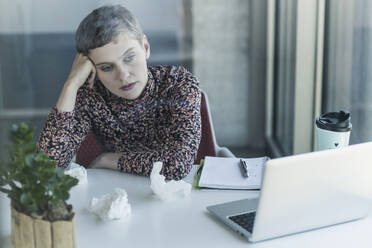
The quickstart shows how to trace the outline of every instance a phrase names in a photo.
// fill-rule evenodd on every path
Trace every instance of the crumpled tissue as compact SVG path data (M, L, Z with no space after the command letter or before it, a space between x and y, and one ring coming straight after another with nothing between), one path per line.
M87 179L87 172L85 168L76 163L72 162L71 162L69 166L64 172L66 174L78 179L79 180L78 184L85 184L88 182Z
M106 194L98 198L93 198L90 203L89 211L99 216L103 220L107 220L122 219L128 218L131 214L131 207L128 201L127 193L124 189L116 188L115 193L111 194Z
M189 196L191 191L191 185L182 180L178 181L172 180L168 182L165 181L165 176L161 175L160 172L162 168L162 162L155 162L150 176L151 185L151 189L152 189L155 195L156 195L162 200L168 201L173 200L176 198L185 197Z

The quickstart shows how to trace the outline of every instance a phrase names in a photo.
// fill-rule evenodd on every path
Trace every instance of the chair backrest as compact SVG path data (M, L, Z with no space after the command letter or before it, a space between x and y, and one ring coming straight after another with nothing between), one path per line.
M90 131L84 140L81 144L76 154L76 163L85 167L87 167L92 163L94 159L98 157L103 151L101 148L100 144L99 144L93 131Z
M213 126L210 112L208 100L206 93L203 91L201 91L201 109L200 109L202 129L201 132L201 141L198 149L197 156L193 164L199 164L201 159L202 159L206 156L216 156L216 152L215 147L216 143L215 138ZM97 140L93 131L90 131L80 146L77 152L76 157L76 161L77 163L86 167L97 157L103 152L100 145Z
M201 90L201 107L200 111L202 128L201 133L201 139L198 150L196 159L193 164L200 164L200 160L205 158L203 157L208 156L216 156L216 151L215 147L216 145L216 141L210 112L208 98L205 92Z

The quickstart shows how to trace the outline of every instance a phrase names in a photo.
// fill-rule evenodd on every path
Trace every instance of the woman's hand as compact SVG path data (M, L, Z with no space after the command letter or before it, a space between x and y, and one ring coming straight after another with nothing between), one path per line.
M115 169L117 168L118 162L121 155L120 153L103 153L97 157L89 166L89 168L98 168Z
M77 90L78 89L86 82L88 83L88 87L91 88L93 87L96 71L95 67L88 57L83 55L79 52L76 56L66 83L70 85L71 86L75 86Z
M76 56L71 69L70 73L58 100L56 106L59 112L70 112L74 110L78 89L87 81L89 89L93 87L96 71L95 67L88 57L83 55L79 53Z

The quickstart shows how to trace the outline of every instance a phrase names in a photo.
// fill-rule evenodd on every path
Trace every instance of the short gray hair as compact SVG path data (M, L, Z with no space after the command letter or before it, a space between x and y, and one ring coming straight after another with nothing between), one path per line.
M126 8L120 5L106 5L108 6L103 6L94 10L87 16L83 19L75 33L76 47L77 51L86 56L88 55L90 50L96 48L101 47L111 42L121 33L126 33L137 39L142 44L143 37L144 35L141 27L135 16Z

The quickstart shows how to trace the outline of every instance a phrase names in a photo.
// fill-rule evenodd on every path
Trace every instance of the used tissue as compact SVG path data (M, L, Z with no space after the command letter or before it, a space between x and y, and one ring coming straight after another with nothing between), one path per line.
M89 211L90 211L98 216L103 220L112 220L117 219L128 218L131 214L131 207L128 201L127 193L124 189L116 188L114 194L108 194L104 195L99 198L93 198L90 203Z
M87 172L85 168L76 163L72 162L71 162L69 166L64 172L66 174L78 179L79 180L78 184L86 184L87 182Z
M182 180L178 181L172 180L168 182L165 181L165 177L164 176L160 174L160 172L162 168L162 162L155 162L150 176L151 184L151 188L153 191L155 195L156 195L161 199L167 201L172 200L176 197L186 197L190 195L191 189L191 184L187 183Z

